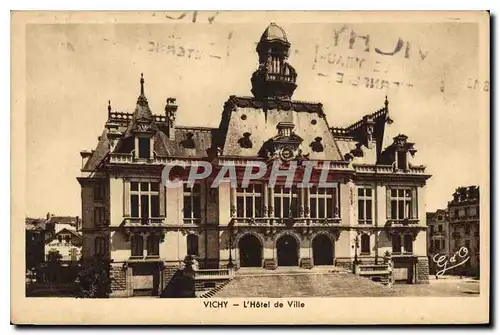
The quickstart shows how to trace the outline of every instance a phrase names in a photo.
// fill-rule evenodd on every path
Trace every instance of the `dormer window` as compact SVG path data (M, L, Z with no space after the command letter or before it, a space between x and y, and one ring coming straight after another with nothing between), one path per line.
M397 155L397 159L396 163L397 165L397 169L403 170L407 170L407 152L403 151L398 151L396 155Z
M311 143L310 146L314 152L323 152L324 148L322 142L321 144L322 138L320 137L316 137L314 142Z
M194 134L192 132L188 132L186 135L186 137L182 142L182 146L185 148L190 149L194 149L195 147L195 143L193 138Z
M144 137L139 137L138 140L138 157L143 159L147 159L150 158L150 151L151 147L150 142L150 138Z
M250 138L251 134L247 132L245 132L242 137L238 140L238 142L242 148L252 148L253 145L251 140Z

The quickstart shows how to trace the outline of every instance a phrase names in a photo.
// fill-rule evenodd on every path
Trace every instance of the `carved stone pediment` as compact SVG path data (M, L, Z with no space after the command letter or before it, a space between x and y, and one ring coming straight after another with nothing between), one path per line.
M144 118L140 118L136 120L135 128L134 131L137 132L148 133L152 133L156 132L157 128L155 124L151 120Z

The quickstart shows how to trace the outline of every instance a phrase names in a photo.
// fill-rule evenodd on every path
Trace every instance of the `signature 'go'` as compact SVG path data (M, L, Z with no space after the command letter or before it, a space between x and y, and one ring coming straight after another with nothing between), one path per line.
M448 259L446 255L442 255L438 254L434 255L433 260L440 269L435 275L444 275L446 271L450 270L463 264L467 262L470 258L468 249L464 245Z

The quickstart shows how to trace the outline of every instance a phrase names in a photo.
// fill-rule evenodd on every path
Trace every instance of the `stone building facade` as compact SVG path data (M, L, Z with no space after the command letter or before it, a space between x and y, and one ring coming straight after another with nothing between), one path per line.
M406 135L400 134L387 143L384 139L385 126L391 122L387 97L380 108L347 127L330 127L321 103L292 100L298 74L288 60L290 44L284 30L273 23L263 33L257 47L259 66L251 78L253 96L230 96L223 105L220 123L218 128L189 127L176 124L176 114L184 112L174 98L168 98L164 113L152 114L146 97L143 77L135 111L131 114L108 109L108 119L95 150L81 152L83 163L79 181L81 185L83 230L83 254L85 258L104 257L112 259L113 295L160 294L172 276L172 268L179 266L186 255L195 255L201 268L223 268L232 262L237 267L261 267L271 270L283 266L310 267L324 265L352 266L354 259L366 263L381 262L387 251L393 255L395 279L413 283L428 282L427 235L425 201L426 172L424 166L415 163L416 150ZM280 164L284 171L295 163L312 164L311 188L285 187L283 178L278 178L274 187L270 186L268 173L244 188L239 184L248 160ZM214 173L229 165L236 167L237 188L228 182L212 189L210 177L190 187L170 188L162 184L162 169L168 163L180 166L172 173L181 178L185 177L183 166L195 165L200 161L211 162ZM328 188L317 187L318 181L324 177L331 184ZM293 177L302 180L304 169L299 168Z
M446 209L439 209L435 212L427 213L428 239L428 248L429 262L430 274L434 274L439 270L436 264L433 260L433 258L436 254L445 255L449 255L449 238L450 234L449 229L449 215L447 207Z
M479 187L476 186L460 187L453 193L453 198L448 204L448 208L450 224L449 243L449 254L450 258L454 253L458 252L461 247L466 247L470 256L470 260L463 265L455 269L455 274L479 276L480 267L480 231L479 218L480 212L479 199Z
M448 259L452 258L463 247L467 248L467 256L470 256L470 260L463 264L446 272L448 274L478 276L480 269L480 256L479 203L479 186L469 186L467 187L458 187L453 194L453 199L449 201L446 209L441 209L431 213L427 213L428 237L428 253L429 253L431 273L435 273L436 269L436 265L431 259L437 254L446 255ZM455 259L465 259L462 254Z

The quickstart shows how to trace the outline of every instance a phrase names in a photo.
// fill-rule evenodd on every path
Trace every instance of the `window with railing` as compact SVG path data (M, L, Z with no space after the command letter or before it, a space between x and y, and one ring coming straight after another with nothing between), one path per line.
M389 219L395 219L393 220L416 219L417 217L417 202L416 189L412 188L392 188L388 190Z
M201 199L200 184L194 184L191 188L184 184L183 196L184 202L183 215L184 213L184 219L197 219L201 218Z
M280 218L294 217L298 217L298 191L296 185L289 188L282 186L276 186L274 189L274 216Z
M247 188L238 187L236 190L236 203L237 217L253 218L254 217L262 217L263 201L263 189L262 184L249 184Z
M130 198L131 216L137 218L141 218L144 224L147 223L149 218L156 218L160 216L159 191L159 182L138 182L134 181L130 183Z
M338 205L338 188L334 187L324 188L314 186L309 189L309 198L310 218L336 218L339 216Z
M368 187L358 187L358 224L372 224L373 212L373 193L372 188Z

